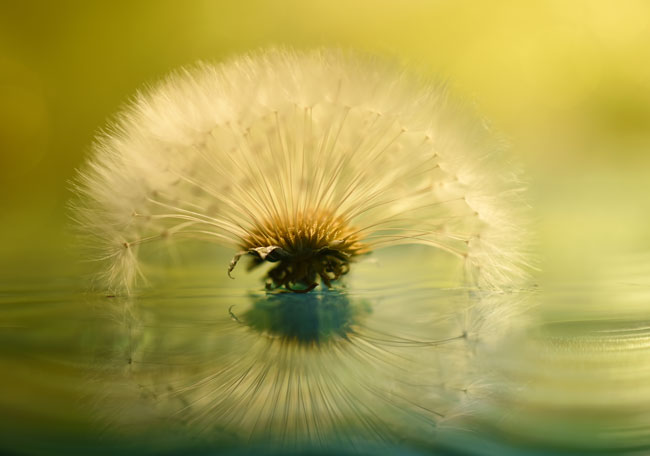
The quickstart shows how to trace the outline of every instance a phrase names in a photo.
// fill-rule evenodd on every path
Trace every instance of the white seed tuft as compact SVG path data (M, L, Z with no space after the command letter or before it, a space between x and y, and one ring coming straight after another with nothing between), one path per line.
M425 83L397 68L367 57L331 49L308 52L269 50L239 57L218 65L201 64L175 72L158 85L139 94L94 145L93 156L76 181L80 197L75 205L75 218L105 266L104 274L108 287L130 289L140 274L140 245L192 237L232 247L234 252L274 251L282 267L272 276L274 285L310 289L310 282L321 280L326 284L347 272L347 260L387 245L418 244L440 250L464 263L471 284L491 288L511 287L525 277L524 234L521 223L521 185L515 172L499 157L498 146L482 122L450 99L442 86ZM332 271L332 258L341 263Z

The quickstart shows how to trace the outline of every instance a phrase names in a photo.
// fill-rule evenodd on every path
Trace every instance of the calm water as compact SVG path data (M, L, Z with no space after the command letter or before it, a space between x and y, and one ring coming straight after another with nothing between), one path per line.
M238 273L236 281L223 280L210 268L176 268L133 297L113 297L91 289L83 275L63 268L59 274L18 274L5 278L0 289L1 446L4 451L19 454L79 453L197 454L298 451L374 454L527 454L647 451L650 447L650 314L646 314L650 293L647 257L633 258L617 266L619 273L597 283L558 283L495 294L462 288L432 270L445 267L413 252L400 258L378 254L374 260L357 266L346 288L301 295L262 292L258 277Z

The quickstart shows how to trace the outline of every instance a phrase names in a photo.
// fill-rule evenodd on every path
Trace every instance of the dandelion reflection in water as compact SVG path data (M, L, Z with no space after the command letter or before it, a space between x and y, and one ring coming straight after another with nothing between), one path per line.
M99 408L112 428L130 432L154 422L164 422L164 428L207 442L229 445L264 443L287 449L340 446L351 450L363 448L372 443L426 448L435 445L441 428L461 426L465 416L474 412L496 382L502 388L504 383L491 375L488 365L489 352L517 318L521 294L480 294L464 288L432 288L426 281L415 281L406 287L390 284L378 290L347 291L342 289L299 295L284 293L253 293L238 289L187 289L113 302L114 310L129 316L120 323L124 341L110 358L97 360L101 369L121 370L122 383L132 398L116 405L110 394Z

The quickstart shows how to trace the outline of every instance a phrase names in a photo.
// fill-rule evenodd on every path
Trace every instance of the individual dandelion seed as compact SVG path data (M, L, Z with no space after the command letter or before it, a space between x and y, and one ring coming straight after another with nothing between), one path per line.
M305 292L322 283L329 287L349 271L351 262L376 249L403 244L419 244L444 253L464 265L469 283L492 288L509 287L525 276L519 194L522 190L516 174L499 156L497 145L482 122L449 98L444 88L410 75L400 68L373 58L337 50L297 51L272 49L238 57L217 65L202 64L175 72L159 84L139 94L94 145L92 157L76 182L79 197L74 210L78 224L105 265L104 276L109 287L130 289L140 274L144 246L164 240L173 243L185 238L201 239L231 247L237 252L227 270L229 276L242 255L251 256L250 268L273 262L267 274L267 286Z

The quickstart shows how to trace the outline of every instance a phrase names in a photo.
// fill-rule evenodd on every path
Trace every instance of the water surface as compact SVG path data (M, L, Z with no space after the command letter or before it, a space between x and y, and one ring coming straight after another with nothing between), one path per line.
M18 454L122 452L168 454L262 451L331 451L370 454L396 453L411 454L531 454L646 450L650 444L650 323L643 314L650 291L644 270L645 257L625 262L627 270L596 287L560 284L494 293L459 286L440 274L433 274L429 256L412 252L406 256L381 255L357 267L344 288L301 295L264 292L258 277L239 274L233 282L202 266L167 269L158 280L132 296L115 296L90 287L81 271L62 268L59 274L7 274L0 296L1 438L3 449ZM589 301L588 312L574 302Z

